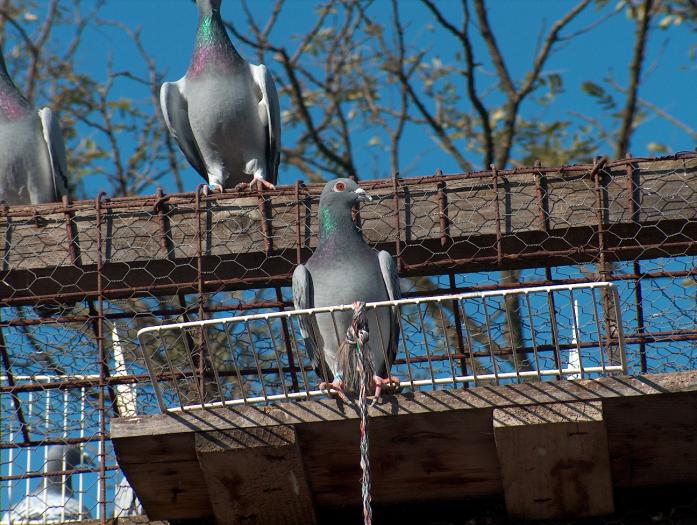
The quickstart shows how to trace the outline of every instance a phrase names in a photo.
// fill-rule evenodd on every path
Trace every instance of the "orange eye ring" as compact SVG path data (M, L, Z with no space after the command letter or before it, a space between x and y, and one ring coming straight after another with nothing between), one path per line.
M334 187L334 191L339 192L341 192L345 190L346 186L344 182L340 181L336 183Z

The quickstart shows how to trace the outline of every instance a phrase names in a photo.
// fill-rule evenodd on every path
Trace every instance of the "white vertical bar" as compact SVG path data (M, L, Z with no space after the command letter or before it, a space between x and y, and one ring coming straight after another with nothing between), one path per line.
M10 480L7 487L8 503L8 514L11 522L12 512L12 496L14 481ZM11 448L7 451L9 452L8 456L9 460L8 471L8 475L11 477L13 474L14 450L15 449ZM13 419L13 423L11 424L10 429L9 435L10 443L14 443L14 421L17 419Z
M68 413L67 409L68 405L68 391L67 389L63 391L63 438L67 440L68 417ZM65 521L66 486L67 481L67 477L64 473L61 478L62 483L61 488L61 522ZM66 470L66 458L64 454L62 463L63 467L63 470Z
M580 369L580 352L578 344L578 337L579 331L578 322L579 316L578 303L578 299L573 298L573 307L572 330L571 344L575 346L569 350L568 367L572 369ZM577 373L575 374L570 374L566 376L567 379L572 380L580 379L583 374Z
M102 494L102 485L105 481L100 474L98 477L98 482L97 486L98 490L98 494ZM100 439L98 447L98 457L101 458L103 457L103 440ZM101 514L102 504L97 504L96 519L101 519ZM98 499L99 502L99 496Z
M80 410L80 438L83 439L85 434L84 429L85 403L86 390L85 387L81 387L80 391L81 395ZM79 516L81 520L84 518L83 513L83 482L84 474L80 473L78 479L78 487L79 491L78 498L79 512Z
M48 452L49 446L44 446L44 460L43 471L44 475L43 480L43 497L44 509L48 509L48 478L46 474L48 470L47 464L48 458ZM45 428L44 435L48 435L50 427L50 412L51 390L44 390L45 398L45 411L44 420ZM42 517L42 521L45 525L47 522L47 514L45 511Z
M25 515L29 515L29 500L28 496L31 494L30 487L30 478L26 478L25 485ZM29 391L29 404L27 424L30 425L32 417L33 409L33 392ZM27 451L26 458L26 472L32 471L31 459L32 451L32 447L27 447L25 450Z
M114 387L116 392L116 402L120 417L137 415L136 395L135 386L131 384L119 384ZM114 371L112 376L124 376L128 375L124 351L122 346L117 323L112 324L112 345L114 364Z

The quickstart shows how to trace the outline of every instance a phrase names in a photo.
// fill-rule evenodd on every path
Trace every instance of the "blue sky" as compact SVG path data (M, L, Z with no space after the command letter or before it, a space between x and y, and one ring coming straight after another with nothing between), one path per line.
M609 72L621 84L626 84L635 24L620 12L595 29L582 35L551 57L545 72L559 72L565 79L565 91L552 106L542 108L532 103L524 106L523 113L528 117L575 119L571 111L608 120L599 110L596 102L582 92L580 86L586 80L601 82ZM145 46L166 73L166 80L175 80L182 76L187 68L192 48L197 16L195 7L190 0L108 0L101 16L141 28ZM648 71L640 96L675 115L692 127L697 127L697 104L693 101L697 90L697 62L689 54L697 42L696 33L684 26L666 31L657 30L649 45L646 62ZM489 0L490 19L513 76L518 80L527 71L534 55L539 35L576 3L564 0ZM103 28L89 30L78 58L80 68L98 77L106 72L106 57L111 54L119 70L141 65L131 44L119 32ZM672 151L694 149L694 141L674 126L654 116L641 126L635 136L631 150L634 155L650 155L648 144L660 141ZM432 19L417 0L399 0L403 15L417 31L415 45L431 49L431 57L451 58L455 52L451 40L423 25ZM402 149L402 164L410 164L414 152L426 151L408 175L431 174L437 166L447 171L459 171L452 160L426 137L411 133L407 146ZM273 34L275 40L292 44L292 39L304 32L314 19L309 13L318 2L308 0L288 0L283 18ZM149 105L149 94L143 86L124 82L119 84L114 96L133 97ZM232 21L241 15L237 0L224 0L222 16ZM459 2L446 0L438 3L453 21L460 21ZM572 27L572 31L592 23L603 15L592 7ZM264 0L249 0L262 19L267 16L272 2ZM94 178L86 183L86 190L91 196L103 189L109 191L102 179ZM193 190L202 181L190 167L186 174L186 190ZM374 7L376 16L389 16L390 6L386 0L376 0ZM493 76L491 68L485 62L479 80L482 86ZM281 167L281 183L292 183L297 174ZM359 165L371 162L370 156L359 152ZM656 311L667 310L659 300L651 303ZM486 102L495 102L499 96L495 91L488 94ZM478 155L467 155L476 167L480 168ZM484 56L483 44L476 40L477 54ZM165 191L174 191L171 181L164 181ZM293 141L293 135L286 134L286 140ZM279 66L270 62L269 67L273 70ZM612 154L609 148L599 153ZM252 56L242 47L243 54ZM86 6L93 0L84 0ZM23 468L21 461L16 468Z
M607 124L608 118L600 110L596 101L581 91L581 83L590 79L600 85L609 73L621 85L626 85L633 42L634 24L621 10L597 27L571 41L551 57L545 69L545 73L558 72L564 77L565 90L552 105L543 108L530 101L523 108L523 116L547 119L562 118L580 122L575 113L596 117ZM140 27L145 45L169 80L175 80L183 75L188 65L196 27L197 11L191 0L109 0L101 13L102 18L120 20L133 28ZM697 106L693 101L697 86L697 63L690 54L697 44L696 33L684 25L666 30L654 29L647 51L646 80L639 95L680 118L693 128L697 127ZM498 0L488 2L491 22L513 77L520 81L530 66L541 35L577 2L564 0ZM97 76L104 74L106 56L112 54L116 69L140 67L133 46L118 32L103 28L89 30L79 57L80 67ZM400 9L416 37L411 43L430 50L429 60L437 57L445 61L454 56L453 39L443 37L442 30L425 25L433 20L418 0L400 0ZM401 155L401 165L413 165L407 175L431 174L438 166L448 172L459 171L458 166L423 133L411 133ZM648 119L635 134L631 149L635 156L651 155L648 144L655 142L663 144L671 151L694 149L695 143L688 135L663 119L654 116ZM272 40L289 45L315 21L311 12L318 3L310 0L287 0L281 20L272 32ZM614 1L600 12L596 7L588 8L563 34L580 30L613 11ZM225 19L238 21L243 27L244 17L238 0L224 0L222 11ZM148 94L143 86L123 83L119 95L147 101ZM458 25L461 19L460 3L452 0L438 2L439 7ZM251 0L250 5L261 21L266 19L274 2L265 0ZM482 88L493 81L493 69L484 61L477 81ZM390 3L385 0L376 0L372 11L377 18L390 16ZM187 190L193 190L201 179L190 169L186 176ZM292 183L298 175L281 166L281 183ZM374 156L358 154L359 165L375 164ZM89 194L103 189L99 180L92 180L87 185ZM483 43L475 39L475 54L486 57ZM466 154L476 168L481 168L479 154ZM493 90L487 94L486 103L494 103L501 97ZM251 59L251 52L240 45L242 53ZM293 140L293 135L284 134L284 142ZM613 154L609 146L599 154ZM273 63L266 63L273 70L279 66ZM165 190L174 189L165 182ZM418 152L418 159L414 162L414 152Z

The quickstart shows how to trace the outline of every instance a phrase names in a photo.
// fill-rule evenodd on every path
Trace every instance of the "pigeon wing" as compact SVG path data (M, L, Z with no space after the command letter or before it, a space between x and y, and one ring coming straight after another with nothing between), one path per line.
M314 307L312 276L304 265L300 264L296 268L293 274L292 281L292 287L294 307L297 310L309 309ZM315 370L319 373L321 366L320 360L321 358L319 346L318 329L315 318L310 316L299 316L299 325L307 353Z
M160 90L160 104L165 123L171 135L176 141L188 161L203 178L208 182L208 174L193 133L188 116L188 104L185 94L186 77L176 82L164 82Z
M263 64L259 65L250 64L250 68L255 83L259 90L260 95L259 106L259 115L261 120L266 124L267 134L267 177L269 182L275 184L277 180L278 168L280 161L280 155L281 147L280 142L281 136L280 113L280 106L278 96L273 79L269 71Z
M54 190L54 198L56 201L68 193L68 174L66 152L63 137L58 118L53 113L50 108L46 107L38 111L41 122L43 133L43 137L46 142L51 164L52 186Z
M395 262L389 253L385 251L379 251L378 258L383 280L390 300L394 301L401 299L401 292L399 282L399 278ZM399 308L393 306L393 320L391 330L390 344L388 350L388 355L389 363L386 364L388 368L394 360L398 350L400 332L399 317Z

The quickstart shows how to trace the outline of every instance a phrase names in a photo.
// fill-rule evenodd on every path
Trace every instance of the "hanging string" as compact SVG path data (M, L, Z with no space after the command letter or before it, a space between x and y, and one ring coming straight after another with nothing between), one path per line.
M371 479L369 455L369 437L368 394L372 377L372 367L369 361L370 357L366 344L369 338L367 317L364 303L356 302L354 306L354 312L352 322L346 334L346 340L349 345L355 346L357 354L356 368L359 376L359 392L358 405L360 417L360 463L362 471L361 483L364 525L372 525L371 492Z

